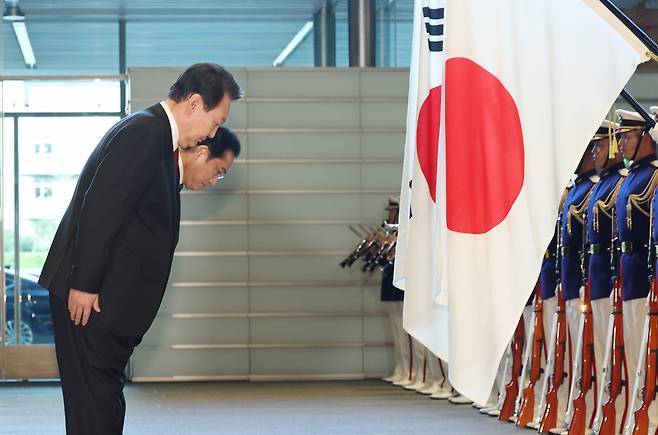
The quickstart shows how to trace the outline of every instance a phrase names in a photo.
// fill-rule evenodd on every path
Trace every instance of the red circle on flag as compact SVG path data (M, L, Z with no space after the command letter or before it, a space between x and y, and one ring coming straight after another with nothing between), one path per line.
M440 123L441 95L441 85L431 89L427 97L422 104L418 116L416 140L416 149L418 162L426 182L433 202L436 202L436 187L437 171L438 147Z
M517 106L513 98L498 78L471 60L464 58L451 58L446 63L445 81L446 101L446 217L448 230L476 235L486 233L504 220L519 194L524 182L524 147L521 123Z

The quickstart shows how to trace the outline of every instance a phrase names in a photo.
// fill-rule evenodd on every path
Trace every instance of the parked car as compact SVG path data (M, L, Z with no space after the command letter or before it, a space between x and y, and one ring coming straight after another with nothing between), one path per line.
M27 274L21 274L20 281L20 310L21 316L19 328L20 332L20 339L18 344L24 345L53 343L54 336L49 304L49 291L38 284L38 277ZM5 305L6 309L5 326L5 340L8 345L16 344L16 329L14 314L15 275L13 270L5 268Z

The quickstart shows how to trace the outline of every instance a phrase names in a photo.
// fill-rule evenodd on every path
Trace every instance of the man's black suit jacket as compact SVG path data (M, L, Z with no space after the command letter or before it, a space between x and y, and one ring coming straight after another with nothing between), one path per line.
M140 337L147 331L156 315L161 302L168 279L179 230L180 206L177 171L173 156L171 128L164 110L159 103L123 119L109 130L91 154L80 175L73 197L56 233L38 283L66 301L70 288L100 294L101 313L92 312L92 320L102 322L121 335Z

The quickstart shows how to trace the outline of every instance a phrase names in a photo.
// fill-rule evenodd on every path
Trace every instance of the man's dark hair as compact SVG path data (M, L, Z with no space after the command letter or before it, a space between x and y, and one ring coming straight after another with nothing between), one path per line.
M209 147L209 159L221 158L227 150L231 150L236 158L239 156L241 149L241 145L238 137L234 132L226 127L220 126L214 138L206 139L200 143Z
M243 97L243 93L233 74L221 66L213 63L198 63L187 68L170 88L168 98L172 99L177 102L181 102L196 92L202 97L204 104L205 111L213 110L227 93L233 102Z

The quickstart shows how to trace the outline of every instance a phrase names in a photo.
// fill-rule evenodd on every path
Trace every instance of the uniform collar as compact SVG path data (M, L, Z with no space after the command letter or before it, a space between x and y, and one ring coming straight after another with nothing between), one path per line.
M656 156L652 154L645 157L639 160L635 161L629 166L629 170L632 171L637 169L643 166L645 166L652 163L656 160Z
M598 180L598 176L596 176L596 173L594 169L591 170L576 176L574 183L575 184L577 185L588 179L593 182L596 183Z
M624 168L624 166L623 162L619 162L606 168L600 173L600 178L604 178Z

